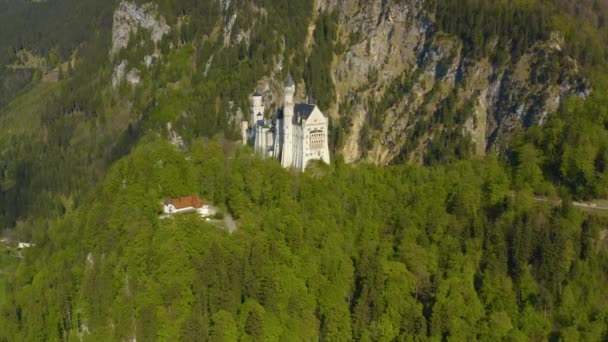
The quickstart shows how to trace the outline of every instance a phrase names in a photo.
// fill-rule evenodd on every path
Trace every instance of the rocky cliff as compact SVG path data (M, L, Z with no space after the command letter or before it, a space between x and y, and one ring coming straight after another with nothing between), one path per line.
M206 57L201 73L205 78L218 62L214 58L221 49L246 49L253 55L252 44L272 43L284 49L271 58L272 64L263 74L257 74L258 90L264 93L270 108L280 106L282 79L290 65L283 59L298 60L298 53L308 60L317 48L328 48L315 41L320 18L329 18L336 22L336 32L331 51L327 51L331 86L335 90L333 99L321 109L332 118L334 148L348 162L368 161L383 165L395 162L428 162L445 159L447 154L459 157L492 153L507 144L514 132L543 122L557 110L562 100L570 95L586 97L590 91L588 84L580 75L578 63L563 52L564 41L556 32L548 39L536 42L517 55L506 54L500 61L472 55L461 38L438 30L432 1L414 0L359 1L355 0L313 0L307 33L299 44L303 50L292 55L286 54L286 33L278 29L261 37L254 35L262 24L272 19L272 10L224 1L216 1L221 15L211 32L203 37L202 42L215 40L215 52ZM118 8L114 17L112 54L129 45L129 38L138 27L148 30L155 44L170 30L179 31L181 23L193 21L186 16L169 29L162 16L153 14L155 6L151 4L140 7L124 1ZM310 96L311 78L303 75L298 82L298 96L302 101ZM117 84L126 74L126 64L116 66L114 78Z
M319 4L320 11L338 11L340 20L339 41L349 47L335 57L332 69L336 92L336 106L328 112L334 116L348 118L347 135L341 151L348 162L366 160L385 165L399 156L420 161L431 141L449 130L448 126L458 126L463 138L469 137L476 154L483 154L497 146L519 128L543 123L547 116L556 111L562 99L571 94L586 97L589 91L585 82L579 75L577 63L563 54L559 36L553 35L552 40L536 44L517 59L510 59L499 64L483 59L475 59L468 57L460 40L437 30L432 13L425 9L425 2L416 0L363 2L325 0ZM462 112L461 118L438 118L440 110L448 100L451 112ZM388 102L378 106L378 100L391 98ZM398 97L389 93L402 90Z
M163 17L158 15L157 10L157 6L152 3L148 3L141 6L128 1L121 1L114 13L112 31L112 38L110 56L113 57L118 53L129 46L131 38L137 36L138 31L142 30L148 33L150 41L156 46L161 41L164 36L170 32L170 28ZM112 85L115 89L125 79L129 85L138 85L141 81L140 70L135 67L130 67L124 58L120 62L116 61L112 77ZM153 53L144 57L143 64L148 68L159 56L159 52L157 48ZM145 41L143 39L135 43L143 45Z

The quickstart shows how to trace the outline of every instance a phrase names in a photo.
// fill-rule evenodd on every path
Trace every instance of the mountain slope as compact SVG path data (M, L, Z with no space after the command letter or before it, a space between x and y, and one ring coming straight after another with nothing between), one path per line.
M607 285L608 246L605 216L572 208L570 198L608 197L608 83L604 79L605 7L598 1L583 1L576 6L562 1L375 1L335 0L171 1L103 3L56 0L45 4L0 1L0 13L66 14L65 23L37 22L29 32L19 17L8 32L24 33L4 38L13 54L1 64L4 89L0 114L0 224L7 229L9 262L0 264L0 341L29 340L264 340L602 340L608 338ZM296 76L300 100L312 96L332 120L333 166L314 164L304 175L281 169L275 161L258 159L238 142L237 126L248 110L248 96L256 87L269 103L269 116L281 103L281 87L288 72ZM164 220L159 218L162 199L196 194L206 198L237 219L238 230L231 236L218 224L187 215ZM51 38L69 28L78 31L60 41L35 41L38 26L48 30ZM16 241L31 241L34 247L18 252L13 249ZM76 22L69 6L85 6ZM99 30L83 35L82 30L99 21ZM13 37L29 42L16 52Z
M334 72L338 94L338 114L351 123L345 127L347 136L343 150L346 160L354 161L364 158L384 165L396 159L428 161L453 157L454 151L441 151L441 145L459 146L457 141L467 139L461 132L469 133L474 152L482 154L502 139L508 139L512 130L542 122L548 114L556 111L561 99L573 94L585 97L588 91L586 83L579 74L577 63L562 52L563 43L556 38L544 41L542 35L519 48L510 44L502 45L498 37L487 47L496 51L495 55L484 52L484 41L473 43L480 52L471 50L472 42L439 32L443 25L447 30L460 23L458 18L454 19L455 24L433 22L433 13L426 8L424 2L409 2L381 3L377 2L349 7L344 3L336 9L343 14L343 43L350 47L336 57ZM515 9L506 17L523 15L523 21L534 21L535 17ZM473 26L465 29L471 32L480 28Z
M321 164L310 174L294 174L282 169L276 162L259 160L246 149L226 142L194 143L191 152L183 153L159 137L147 137L127 157L115 163L101 185L79 209L50 224L36 239L36 246L23 252L24 258L10 282L10 295L2 309L0 340L176 340L191 341L214 340L421 340L446 338L459 340L544 339L550 336L567 339L602 340L608 332L606 299L602 291L608 281L603 268L608 260L605 218L587 215L570 206L554 207L548 202L535 202L531 192L519 190L497 160L459 162L445 168L350 166L340 163L330 168ZM161 198L197 192L201 194L237 217L239 228L232 236L194 214L159 220Z

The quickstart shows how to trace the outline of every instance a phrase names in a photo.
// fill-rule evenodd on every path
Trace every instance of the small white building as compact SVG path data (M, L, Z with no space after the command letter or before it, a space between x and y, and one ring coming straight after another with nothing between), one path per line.
M192 212L196 212L204 218L212 216L216 214L216 209L208 203L209 202L195 195L194 196L190 196L165 200L163 204L163 210L164 214L169 215Z
M30 243L22 242L18 242L17 250L20 250L34 246L34 244Z

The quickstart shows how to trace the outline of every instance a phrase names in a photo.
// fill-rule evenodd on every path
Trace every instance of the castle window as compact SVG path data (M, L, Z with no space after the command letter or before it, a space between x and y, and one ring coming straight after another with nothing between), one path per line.
M314 131L310 133L310 139L309 137L310 143L310 149L313 150L321 150L324 148L325 144L325 135L323 131Z

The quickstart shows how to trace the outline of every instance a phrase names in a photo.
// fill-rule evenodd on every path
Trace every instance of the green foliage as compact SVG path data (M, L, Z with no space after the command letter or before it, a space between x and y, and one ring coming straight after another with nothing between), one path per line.
M499 160L457 162L449 166L427 168L403 166L381 168L365 165L354 167L338 162L321 175L296 174L282 169L276 161L261 161L244 148L218 142L195 142L190 152L181 152L156 137L145 137L129 155L115 163L103 182L81 207L50 223L46 233L33 236L37 246L29 250L7 282L6 298L0 303L4 319L0 323L0 340L50 340L82 335L85 339L112 340L128 339L197 341L202 340L405 340L446 339L453 340L544 339L553 334L585 340L603 338L608 332L605 301L601 292L608 282L603 270L608 262L608 250L599 241L606 218L587 216L567 205L560 208L513 195L516 188L525 189L539 174L517 167L513 183ZM158 218L163 197L199 194L238 217L238 230L230 235L194 215L184 215L162 220ZM518 160L528 160L533 153L526 146Z
M608 195L607 189L608 171L606 167L608 159L608 130L608 102L604 94L607 85L606 81L598 79L596 83L596 88L588 99L572 98L568 99L556 115L552 116L543 127L534 127L526 133L521 141L514 144L513 151L513 162L517 167L517 178L524 184L530 185L539 192L541 172L550 180L566 187L569 192L580 198L601 198Z
M0 20L3 24L3 28L0 32L0 46L11 49L18 50L26 49L36 54L51 57L51 64L55 65L61 59L67 58L79 44L90 40L90 34L102 31L109 32L111 28L112 18L115 2L99 0L84 2L76 0L61 0L52 2L0 1ZM15 55L2 53L0 57L0 67L4 67Z
M3 49L0 55L0 109L13 98L27 91L30 84L31 78L24 82L23 74L33 72L33 70L10 70L6 66L14 62L17 51L26 50L37 56L47 58L50 66L54 67L69 57L77 48L83 52L90 48L90 43L101 37L107 42L112 25L112 15L116 1L97 0L84 2L76 0L60 0L51 2L5 1L0 1L0 20L3 24L0 33L0 45ZM35 77L33 81L38 81L41 77Z
M488 1L472 0L444 0L436 2L437 23L441 30L457 35L462 39L468 52L475 58L490 56L499 65L508 60L509 56L518 57L536 42L548 39L551 32L560 32L565 38L565 49L568 54L580 61L590 75L597 69L605 70L608 53L608 27L605 23L605 17L608 6L604 1L584 0L574 2L566 0L523 0L510 1L492 0Z
M337 34L338 14L334 12L333 14L323 14L317 20L315 31L313 36L314 42L311 53L309 57L305 71L304 76L308 89L309 95L313 97L321 108L328 108L334 101L335 95L335 91L332 78L332 65L334 56Z
M396 105L404 95L410 92L412 87L412 80L419 76L419 70L412 75L406 72L392 80L385 92L383 97L379 101L376 99L370 99L368 102L368 106L370 113L370 124L376 129L382 128L383 118L380 116L383 114L389 109Z
M8 274L12 273L18 261L11 249L3 245L0 248L0 268L3 272L0 275L0 284L3 286L0 286L0 305L10 305L10 300L9 302L11 288L8 287Z
M142 70L143 78L140 88L125 86L116 92L108 88L113 66L107 59L111 2L72 5L73 14L85 9L81 19L71 14L38 45L40 53L58 66L79 45L77 62L54 87L39 82L27 96L46 98L25 111L21 98L10 104L8 113L39 113L25 124L41 125L0 136L0 225L16 227L18 235L37 244L23 253L23 260L0 258L0 341L89 340L197 341L372 340L600 340L608 338L608 306L602 290L608 286L605 218L581 213L570 206L567 196L562 207L534 200L534 194L554 194L553 182L581 199L607 195L608 119L604 82L596 81L594 94L586 101L571 98L554 118L515 139L506 161L496 159L470 160L471 141L462 135L463 125L473 112L471 103L457 106L455 93L442 100L434 116L418 121L409 136L408 148L431 133L434 137L423 158L429 168L399 165L387 167L334 165L301 175L282 169L275 160L257 160L248 150L211 136L237 137L228 114L247 107L247 96L261 75L271 74L275 56L282 51L291 71L324 108L333 104L334 91L329 69L337 46L337 14L321 13L313 36L313 50L308 57L301 47L313 12L313 1L261 0L230 4L229 13L238 13L229 47L211 31L227 19L216 1L159 0L159 10L176 29L158 44L164 55L147 71L141 60L155 48L143 31L132 39L144 47L130 46L117 57ZM491 56L498 62L520 54L558 25L566 28L569 53L592 67L601 64L606 39L590 28L574 31L572 12L555 17L544 1L440 1L437 14L440 29L459 35L472 57ZM238 230L231 235L192 214L159 220L162 199L193 194L205 197L237 220ZM370 114L362 132L362 144L370 148L375 131L382 126L381 114L394 106L416 77L405 73L394 80L384 98L370 103ZM0 3L0 22L10 13L64 13L69 0L61 1L52 10L47 3L16 2L17 11L5 11L8 2ZM0 77L15 77L8 99L42 75L27 72ZM37 38L2 30L0 37L32 49ZM165 142L167 122L184 137L186 145L179 150ZM560 64L549 60L550 67L532 75L541 82L554 79ZM236 42L240 27L251 28L249 45ZM340 147L345 121L333 127L335 145ZM66 32L64 27L88 27L102 22L101 29ZM351 44L362 40L362 34L351 34ZM17 127L8 114L1 123ZM15 58L14 47L0 64ZM96 32L85 39L79 33ZM498 48L489 49L496 38ZM86 15L93 8L99 15Z
M507 2L499 0L484 1L476 0L449 0L445 1L437 1L437 22L441 30L458 35L463 41L467 50L476 58L493 53L495 59L500 60L504 58L498 53L507 50L515 57L519 56L535 42L548 38L549 29L548 22L550 7L544 5L539 1L511 1ZM497 39L497 46L489 46Z

